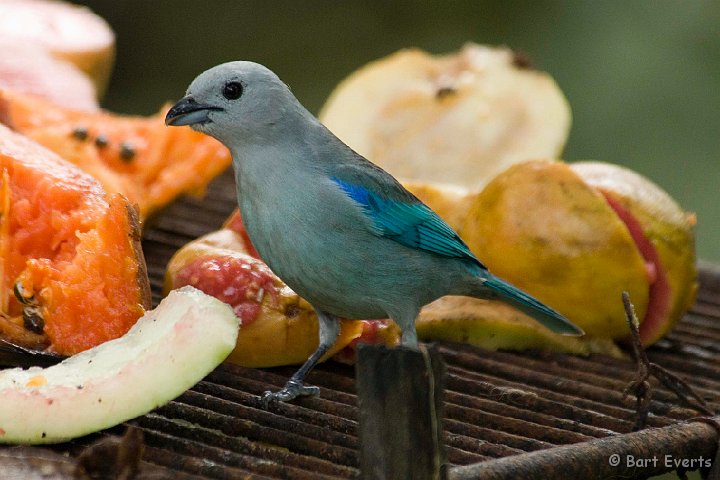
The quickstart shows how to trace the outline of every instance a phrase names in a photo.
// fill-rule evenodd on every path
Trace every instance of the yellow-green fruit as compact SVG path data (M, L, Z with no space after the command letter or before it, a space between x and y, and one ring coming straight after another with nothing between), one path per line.
M627 228L599 191L590 186L565 163L552 161L531 161L512 166L492 180L475 198L460 233L470 248L491 271L559 311L584 330L590 336L612 338L626 337L628 330L621 295L623 291L628 291L640 318L644 317L648 304L649 280L645 262Z
M423 308L416 322L418 337L425 341L436 341L440 340L467 343L490 350L522 350L533 349L581 355L588 355L594 353L618 357L622 355L619 349L611 339L603 338L572 337L555 334L526 315L500 301L484 300L466 297L446 296L430 304Z
M652 344L666 334L694 302L698 287L694 237L695 216L682 210L670 196L654 183L639 174L621 166L600 162L579 162L570 166L587 184L603 193L621 214L629 218L628 227L643 238L636 240L642 254L654 273L650 288L650 304L646 316L641 318L640 335L646 345Z

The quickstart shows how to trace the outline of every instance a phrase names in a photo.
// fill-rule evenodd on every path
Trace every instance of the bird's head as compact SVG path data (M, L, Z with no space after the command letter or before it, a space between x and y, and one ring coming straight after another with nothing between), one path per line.
M302 108L284 83L270 70L259 64L246 61L237 61L218 65L200 74L189 86L185 96L168 111L165 120L166 125L171 126L189 125L193 129L211 135L227 145L235 143L241 138L245 139L264 134L268 128L275 126L292 111Z

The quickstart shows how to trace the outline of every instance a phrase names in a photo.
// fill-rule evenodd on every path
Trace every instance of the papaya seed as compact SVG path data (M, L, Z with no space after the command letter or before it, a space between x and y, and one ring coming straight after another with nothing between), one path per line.
M27 306L23 308L23 323L25 328L33 333L42 334L44 329L45 324L44 319L41 314L39 307L35 306Z
M35 304L34 296L32 293L28 293L19 281L15 282L13 290L16 298L21 304L28 306L34 306Z
M130 144L124 141L120 146L120 158L126 162L130 162L135 156L136 152L134 147Z
M104 135L100 134L95 138L94 142L97 148L104 148L108 146L109 142L108 138Z
M84 127L75 127L72 132L72 136L78 140L83 141L87 140L89 135L88 133L88 129Z

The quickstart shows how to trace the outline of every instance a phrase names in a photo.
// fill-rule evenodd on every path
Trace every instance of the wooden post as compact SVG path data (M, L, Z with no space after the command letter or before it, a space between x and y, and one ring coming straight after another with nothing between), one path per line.
M360 345L356 370L356 380L358 395L361 480L444 480L446 476L446 461L443 439L442 416L445 366L436 350L432 347L421 346L419 350L402 347L390 348L380 345Z

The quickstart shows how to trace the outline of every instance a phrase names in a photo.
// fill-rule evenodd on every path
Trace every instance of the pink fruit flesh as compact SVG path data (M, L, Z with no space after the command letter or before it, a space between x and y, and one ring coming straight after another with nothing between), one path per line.
M608 192L601 192L610 206L627 227L629 232L645 261L650 285L647 310L645 316L641 321L639 331L641 340L645 345L658 339L660 331L668 320L670 305L671 291L667 276L662 267L659 256L655 248L646 236L638 220L616 199Z
M182 268L177 274L176 288L187 285L191 285L212 296L230 305L241 321L243 326L247 326L257 319L261 309L261 302L267 293L276 299L278 291L275 282L276 277L265 264L250 257L223 256L211 257L207 256L198 258Z
M362 320L362 332L359 337L355 338L345 347L334 355L333 359L338 362L351 365L355 363L358 344L377 344L383 341L379 336L379 330L388 326L390 320Z
M252 243L242 221L240 213L238 209L235 209L231 215L225 223L225 227L239 234L243 240L248 254L256 258L260 258L259 254Z

